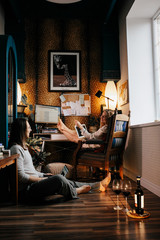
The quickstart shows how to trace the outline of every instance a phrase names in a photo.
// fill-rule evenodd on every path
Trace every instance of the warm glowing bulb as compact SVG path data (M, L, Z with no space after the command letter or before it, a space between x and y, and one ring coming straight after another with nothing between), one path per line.
M106 103L107 108L109 104L109 109L114 110L116 108L117 104L117 93L116 86L114 82L115 81L108 81L106 85L105 92L105 96L115 101L108 100L107 98L105 99Z
M17 84L17 105L19 105L20 104L22 95L20 85L18 81Z

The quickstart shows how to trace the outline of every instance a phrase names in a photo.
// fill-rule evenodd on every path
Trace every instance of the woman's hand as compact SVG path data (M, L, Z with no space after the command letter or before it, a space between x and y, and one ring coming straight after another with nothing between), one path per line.
M38 182L42 180L49 178L47 177L42 177L30 176L29 179L30 184L31 183Z
M81 129L82 131L83 127L79 121L75 120L75 125Z
M50 173L43 173L44 175L44 177L51 176L54 174Z

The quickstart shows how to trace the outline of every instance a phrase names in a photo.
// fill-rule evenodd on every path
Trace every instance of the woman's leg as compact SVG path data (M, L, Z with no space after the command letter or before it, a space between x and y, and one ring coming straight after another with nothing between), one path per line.
M47 196L57 194L63 195L67 200L71 199L75 199L77 198L77 194L84 193L88 192L90 190L90 186L84 186L78 189L75 188L77 187L70 184L70 183L64 176L60 175L56 175L32 184L31 185L28 189L27 192L27 198L30 200L41 199Z
M69 133L72 134L74 133L74 130L69 129L62 121L63 120L59 119L57 126L60 131L63 132L64 131Z
M68 180L72 186L77 188L81 187L85 185L85 186L88 185L91 187L91 191L93 189L99 190L103 192L106 190L107 190L107 188L111 180L111 174L110 172L108 173L106 178L99 182L87 183L74 181Z
M71 133L64 130L62 133L71 141L77 143L78 143L79 138L78 137L76 131L72 130L70 130L74 132Z
M60 132L62 132L70 141L75 142L77 143L79 139L77 135L76 131L70 129L63 123L61 119L60 119L57 125L58 128Z

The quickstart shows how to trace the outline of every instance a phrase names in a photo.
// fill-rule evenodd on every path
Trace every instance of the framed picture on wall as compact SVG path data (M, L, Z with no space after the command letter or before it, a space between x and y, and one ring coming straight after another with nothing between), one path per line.
M49 91L80 91L81 84L80 73L80 51L54 51L50 50L49 53Z
M128 80L127 80L120 85L118 90L119 94L119 105L121 106L127 104L129 102L128 87Z

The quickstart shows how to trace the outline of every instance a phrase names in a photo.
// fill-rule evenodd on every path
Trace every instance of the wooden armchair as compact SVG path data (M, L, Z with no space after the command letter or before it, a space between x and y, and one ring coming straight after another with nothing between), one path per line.
M116 110L115 112L110 119L110 123L109 121L107 136L105 141L99 140L92 140L84 142L80 141L79 140L78 145L73 155L72 163L74 167L74 178L77 179L77 167L78 165L82 165L90 167L97 167L104 170L106 172L105 173L109 171L111 167L116 167L116 171L118 171L121 178L122 180L123 178L123 157L125 146L128 129L129 116L122 114L116 114ZM92 144L103 144L104 146L104 150L100 151L96 151L93 149L83 149L83 143Z

